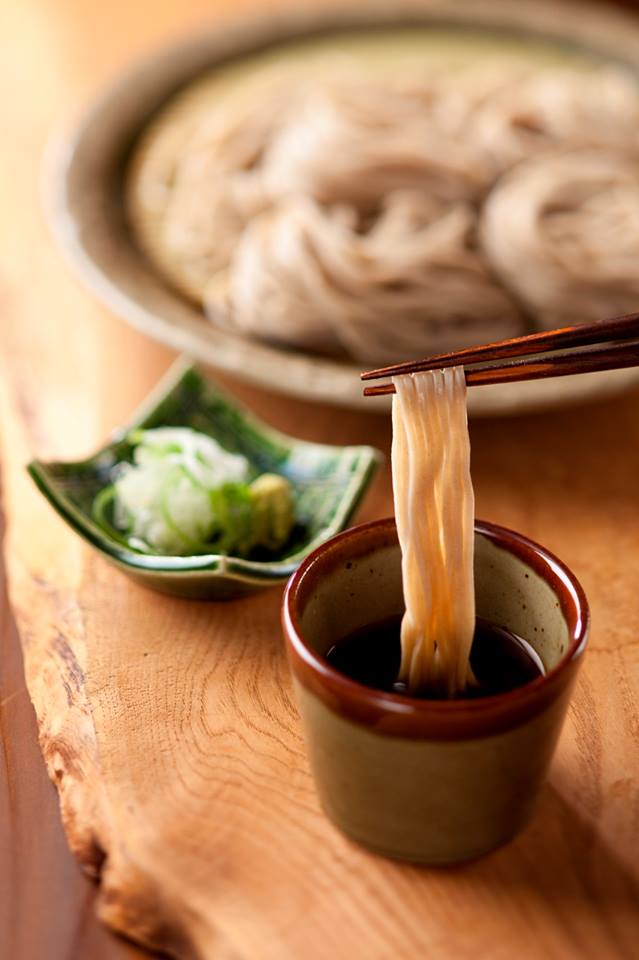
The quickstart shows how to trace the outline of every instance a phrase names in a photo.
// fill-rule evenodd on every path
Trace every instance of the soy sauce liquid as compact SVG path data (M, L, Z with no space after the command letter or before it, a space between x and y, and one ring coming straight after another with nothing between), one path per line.
M469 688L463 693L464 698L474 698L502 693L523 685L545 674L544 666L536 651L524 640L513 633L482 618L477 618L469 662L478 685ZM327 651L326 658L332 666L350 678L364 685L387 692L406 693L406 685L397 681L401 657L400 627L401 615L362 628L340 640Z

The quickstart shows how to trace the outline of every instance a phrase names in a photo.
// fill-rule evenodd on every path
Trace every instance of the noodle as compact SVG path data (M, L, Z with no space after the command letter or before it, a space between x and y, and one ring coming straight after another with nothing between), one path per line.
M466 414L466 386L462 367L394 377L392 468L396 522L402 555L402 574L405 608L401 629L402 655L399 678L406 683L410 693L428 692L451 697L461 692L472 679L469 660L475 625L473 566L474 527L474 498L470 475L470 452Z
M167 255L177 264L188 290L200 298L203 290L218 270L228 267L239 238L254 216L269 206L271 202L263 181L261 163L264 152L294 104L291 96L283 99L281 91L272 90L263 102L232 102L226 110L213 111L195 129L181 151L174 169L166 172L164 209L162 219L162 242Z
M437 73L412 67L402 76L365 79L342 65L330 81L287 82L277 73L247 95L225 99L187 124L181 146L176 131L164 130L157 150L141 162L137 204L157 227L147 246L169 277L201 303L212 322L244 334L303 349L348 354L363 363L378 365L519 335L530 322L537 327L574 322L634 309L638 297L639 211L636 165L639 148L639 95L635 79L621 69L524 69L511 64Z
M204 294L207 313L218 322L227 322L246 333L303 347L342 348L365 363L382 363L391 355L408 358L516 335L521 329L521 314L504 289L493 279L472 244L476 214L467 204L444 205L416 191L395 191L387 196L379 216L368 232L359 231L354 211L347 207L324 208L308 197L293 197L256 218L241 236L230 272L223 278L216 278Z
M539 324L550 328L634 311L639 300L639 171L636 161L620 155L578 151L545 156L518 166L493 190L484 208L481 231L483 246L502 279L537 316Z
M360 208L375 207L388 192L398 189L416 189L436 198L454 202L479 196L491 181L491 171L484 154L460 137L463 114L455 111L446 87L431 80L382 86L346 77L338 84L318 85L307 89L290 121L274 141L265 158L264 176L274 194L302 193L328 204L347 203Z
M524 74L477 100L477 105L470 108L467 124L467 138L477 149L491 157L496 172L502 171L522 160L557 147L600 147L604 149L637 150L639 146L639 100L636 82L622 70L610 68L592 75L561 70Z

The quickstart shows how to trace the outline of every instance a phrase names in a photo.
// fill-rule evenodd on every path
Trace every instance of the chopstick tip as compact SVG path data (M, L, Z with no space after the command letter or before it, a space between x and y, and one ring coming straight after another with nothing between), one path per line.
M370 397L388 395L395 392L395 388L393 382L363 388L363 393L364 397Z

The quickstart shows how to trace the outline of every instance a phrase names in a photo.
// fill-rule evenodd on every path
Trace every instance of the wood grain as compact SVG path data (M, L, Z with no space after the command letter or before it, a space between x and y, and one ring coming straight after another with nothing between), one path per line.
M67 530L30 485L22 467L29 456L82 456L134 407L172 358L95 306L66 276L41 224L35 191L40 152L53 119L82 102L100 79L144 46L210 16L210 2L157 3L152 15L121 0L105 5L4 1L13 39L5 54L10 86L22 96L7 98L8 138L3 151L0 184L2 260L2 372L0 400L8 578L45 760L59 789L66 834L82 864L101 879L97 903L100 917L115 928L182 958L221 960L323 960L431 957L438 959L634 958L639 934L639 617L634 571L639 545L639 394L570 412L472 425L473 469L479 515L515 527L546 544L575 568L590 597L595 618L591 647L539 812L530 827L511 845L476 864L442 871L397 865L363 852L337 834L318 809L290 688L277 618L279 590L229 604L196 604L153 595L108 567ZM7 846L0 902L0 952L14 960L129 956L108 942L86 914L93 893L60 855L51 797L33 760L33 722L21 685L16 642L2 660L2 730L4 767L0 814L13 828L0 834ZM383 417L315 408L231 384L233 390L279 427L314 439L373 443L388 451L389 425ZM360 516L369 517L390 511L388 473L378 480ZM59 916L47 916L47 898L59 906ZM47 940L37 932L39 917L46 917ZM55 860L60 873L46 884Z
M35 715L25 686L19 640L6 598L3 563L0 557L0 768L0 945L0 956L17 959L46 957L50 960L64 960L74 957L108 960L141 957L140 951L111 937L95 920L93 908L96 886L82 877L66 845L59 814L56 792L47 777L38 747Z

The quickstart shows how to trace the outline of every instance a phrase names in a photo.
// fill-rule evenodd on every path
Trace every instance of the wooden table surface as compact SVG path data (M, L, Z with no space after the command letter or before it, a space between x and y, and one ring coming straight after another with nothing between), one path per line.
M30 367L29 357L53 349L68 381L68 391L50 397L49 415L58 424L52 432L45 423L35 429L40 438L39 453L64 456L88 450L134 407L174 356L129 330L124 324L99 309L68 275L43 223L38 190L43 151L50 136L74 119L100 87L132 59L182 31L210 21L217 10L250 7L241 0L158 0L152 4L93 0L1 0L0 27L4 38L1 73L0 114L4 131L0 163L0 331L4 377L20 390L13 371ZM3 562L0 595L0 957L4 960L119 960L147 957L148 953L111 934L94 915L96 885L83 874L65 843L55 790L47 775L38 746L36 722L24 682L19 640L7 601ZM29 417L30 392L39 390L34 382L25 385L24 410ZM94 403L84 403L98 377L99 391ZM74 421L68 432L58 426L67 417ZM104 362L96 370L96 348ZM48 450L46 437L56 438ZM23 320L32 321L26 334ZM121 354L132 362L119 363Z
M482 912L509 897L517 904L499 946L522 958L634 958L639 938L639 605L635 573L639 549L639 392L600 405L553 414L472 425L473 469L479 514L521 530L548 545L577 571L592 601L595 626L591 647L557 759L538 814L525 836L475 870L439 881L436 908L449 914L451 925L477 924L478 938L455 939L451 950L440 937L429 956L450 960L470 956L492 959L494 944L482 938ZM42 456L71 457L87 452L133 408L172 360L172 353L148 341L96 305L67 274L42 224L37 189L42 150L51 131L73 115L100 85L132 57L179 31L210 20L221 0L157 0L153 5L128 1L2 0L3 70L0 200L0 296L4 410L18 410L25 434L19 441ZM24 684L19 643L3 587L0 600L0 956L9 960L116 960L148 955L107 932L93 916L94 884L82 875L64 841L55 792L40 757L34 714ZM293 417L288 400L237 387L237 392L275 424L319 439L329 438L335 411L297 408ZM388 445L388 424L375 417L340 413L340 435ZM11 455L15 428L4 423L5 483L13 496L24 480ZM388 509L388 475L381 476L364 509L367 517ZM372 946L365 957L382 960ZM228 9L244 5L227 0Z

